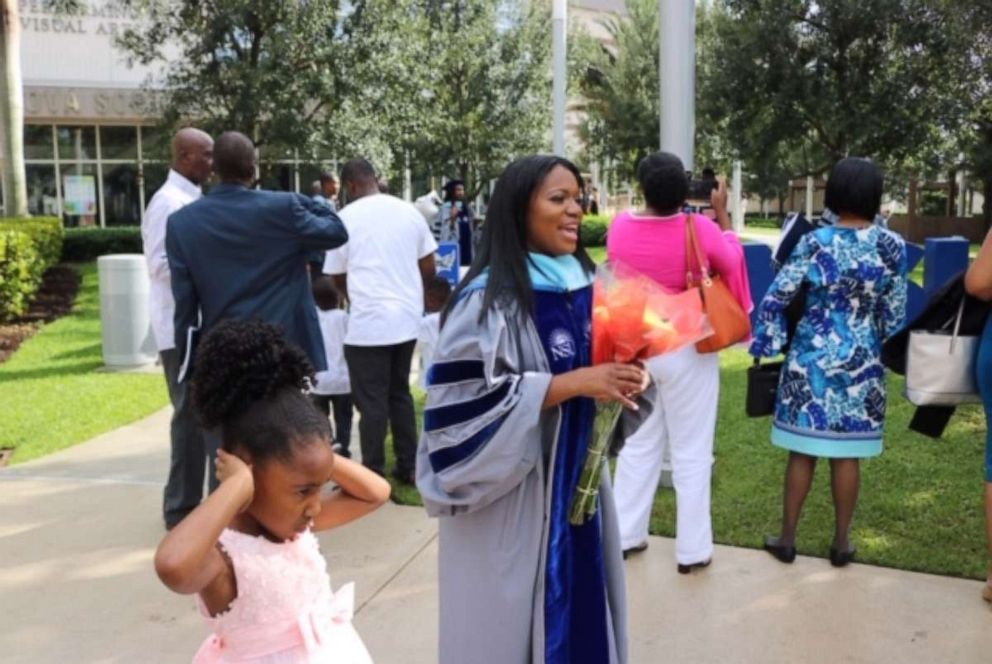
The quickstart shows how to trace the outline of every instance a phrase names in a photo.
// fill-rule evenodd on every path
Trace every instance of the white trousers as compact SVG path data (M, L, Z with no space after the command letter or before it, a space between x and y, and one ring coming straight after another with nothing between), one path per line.
M627 438L618 459L614 484L622 548L627 549L646 542L653 503L660 477L664 447L669 446L677 508L676 534L676 556L678 564L692 564L710 559L713 551L710 499L714 436L719 392L719 353L698 354L693 345L673 353L655 357L646 363L657 388L653 411L634 435Z

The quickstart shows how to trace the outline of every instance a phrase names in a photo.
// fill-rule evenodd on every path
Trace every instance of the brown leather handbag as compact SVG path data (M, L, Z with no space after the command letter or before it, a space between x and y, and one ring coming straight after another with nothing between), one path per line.
M751 331L750 318L722 280L718 274L711 274L709 264L705 259L696 237L694 220L691 215L686 215L686 225L687 245L686 249L687 273L687 289L698 288L700 293L704 309L714 330L714 334L696 343L696 350L701 353L709 353L716 352L747 338ZM692 264L693 258L697 261L700 277L697 282Z

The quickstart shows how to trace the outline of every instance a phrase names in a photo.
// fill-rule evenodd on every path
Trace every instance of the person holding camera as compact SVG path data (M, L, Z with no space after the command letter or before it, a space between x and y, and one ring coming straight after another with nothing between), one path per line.
M625 441L616 466L615 490L622 548L626 554L646 549L650 514L661 471L664 447L669 445L677 504L676 557L680 574L709 565L713 550L710 495L713 444L719 393L719 354L698 352L693 345L647 360L646 367L657 386L656 401L645 425ZM612 221L607 239L607 255L610 262L623 264L657 281L674 293L687 290L687 272L698 278L701 268L687 250L687 224L692 224L701 251L711 272L718 273L744 311L752 309L743 247L731 229L725 182L690 181L679 157L660 151L642 159L636 172L647 206L639 212L625 211ZM717 224L702 215L682 212L689 201L705 194L716 214Z
M473 226L475 215L473 208L465 201L465 186L464 181L455 179L447 182L444 186L444 199L438 214L439 242L457 242L459 246L460 262L461 266L469 266L472 261L472 244Z

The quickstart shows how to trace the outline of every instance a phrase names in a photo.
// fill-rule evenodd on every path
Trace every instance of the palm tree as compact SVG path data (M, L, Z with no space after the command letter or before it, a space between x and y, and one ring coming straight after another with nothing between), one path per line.
M3 178L6 214L15 217L28 217L26 181L23 144L23 117L24 111L20 59L20 26L18 0L0 0L0 63L2 70L0 74L0 140L2 147Z

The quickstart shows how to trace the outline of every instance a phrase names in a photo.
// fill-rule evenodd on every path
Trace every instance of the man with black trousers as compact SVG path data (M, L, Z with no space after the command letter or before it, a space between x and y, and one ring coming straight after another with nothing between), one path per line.
M203 495L206 455L202 433L193 413L186 385L178 381L181 358L176 349L173 328L174 304L171 287L171 278L165 247L166 223L171 214L201 197L201 185L211 177L213 139L203 131L187 126L176 133L172 141L172 160L166 180L149 201L141 226L144 253L148 267L150 283L149 302L152 327L166 381L173 412L170 423L170 466L163 497L163 516L166 528L170 529L198 505Z
M409 203L380 191L374 167L365 159L353 159L345 164L341 173L341 182L350 203L339 212L350 239L348 244L327 253L323 271L333 276L337 287L351 302L344 352L351 382L353 400L361 416L359 427L362 461L365 466L381 475L386 472L384 445L388 425L392 432L396 462L393 476L402 483L413 484L417 438L415 415L409 380L412 357L424 309L424 285L434 276L436 243L422 215Z

